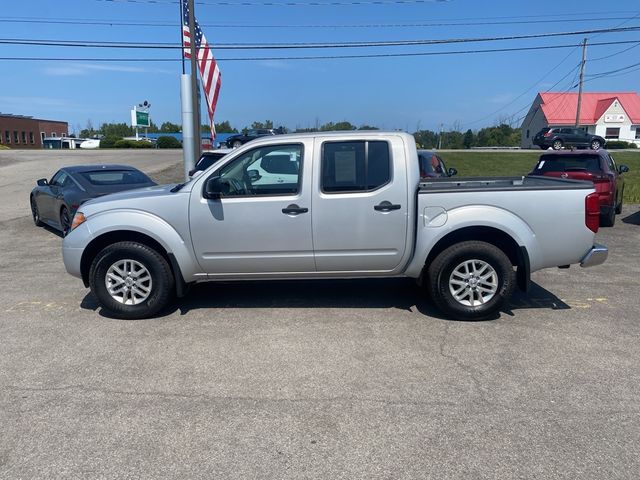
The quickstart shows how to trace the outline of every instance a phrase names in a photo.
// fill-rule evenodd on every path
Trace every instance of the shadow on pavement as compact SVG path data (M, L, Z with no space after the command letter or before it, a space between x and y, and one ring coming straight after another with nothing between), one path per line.
M636 225L640 225L640 211L638 211L622 219L623 224L624 223Z
M260 281L226 282L222 283L214 282L197 284L192 287L186 297L175 300L169 308L159 314L156 318L170 315L177 311L183 316L193 310L205 309L248 308L366 308L387 309L391 308L408 311L416 311L425 316L441 320L452 320L443 316L437 308L427 298L425 290L410 279L395 279ZM502 311L508 315L513 316L514 310L536 308L557 310L570 308L567 304L539 285L533 283L530 292L526 294L516 289L510 302ZM88 293L80 304L83 309L98 311L100 307L92 294ZM500 317L499 314L486 320L494 320ZM109 317L106 313L99 311L100 316Z

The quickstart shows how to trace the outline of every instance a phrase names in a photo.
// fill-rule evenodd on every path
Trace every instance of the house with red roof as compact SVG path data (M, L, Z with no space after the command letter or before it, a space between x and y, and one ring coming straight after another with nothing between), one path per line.
M581 107L579 125L589 133L601 136L607 140L618 140L636 143L640 148L640 96L635 92L608 92L604 93L583 93ZM551 127L575 126L578 93L568 93L540 92L536 97L521 126L522 130L521 148L536 148L532 142L533 138L542 128Z

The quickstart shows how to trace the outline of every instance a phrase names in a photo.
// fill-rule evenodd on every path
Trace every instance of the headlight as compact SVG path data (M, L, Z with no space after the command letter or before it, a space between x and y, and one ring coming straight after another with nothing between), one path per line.
M85 216L82 212L78 211L75 215L72 221L71 230L73 230L77 227L79 226L86 221L86 217Z

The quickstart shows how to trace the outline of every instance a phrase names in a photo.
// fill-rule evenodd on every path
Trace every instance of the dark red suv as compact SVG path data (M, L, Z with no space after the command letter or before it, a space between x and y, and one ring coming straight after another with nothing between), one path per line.
M624 179L622 174L629 171L629 167L625 165L616 166L614 159L607 151L602 149L597 151L566 151L550 152L542 155L530 175L538 175L592 181L599 196L600 204L600 226L613 226L615 222L615 215L621 213L623 203Z

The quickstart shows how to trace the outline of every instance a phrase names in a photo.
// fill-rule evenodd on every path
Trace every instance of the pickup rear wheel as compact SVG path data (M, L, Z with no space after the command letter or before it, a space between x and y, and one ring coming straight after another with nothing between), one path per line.
M478 320L486 318L497 312L510 297L515 286L515 275L513 267L507 255L497 247L489 243L478 241L466 241L449 247L437 256L428 268L428 283L429 295L440 309L446 314L458 320Z
M154 315L167 305L171 298L173 292L174 278L170 267L164 257L148 246L137 242L118 242L103 249L96 257L92 263L89 276L91 290L98 300L103 309L115 318L130 319L137 319L150 317Z

